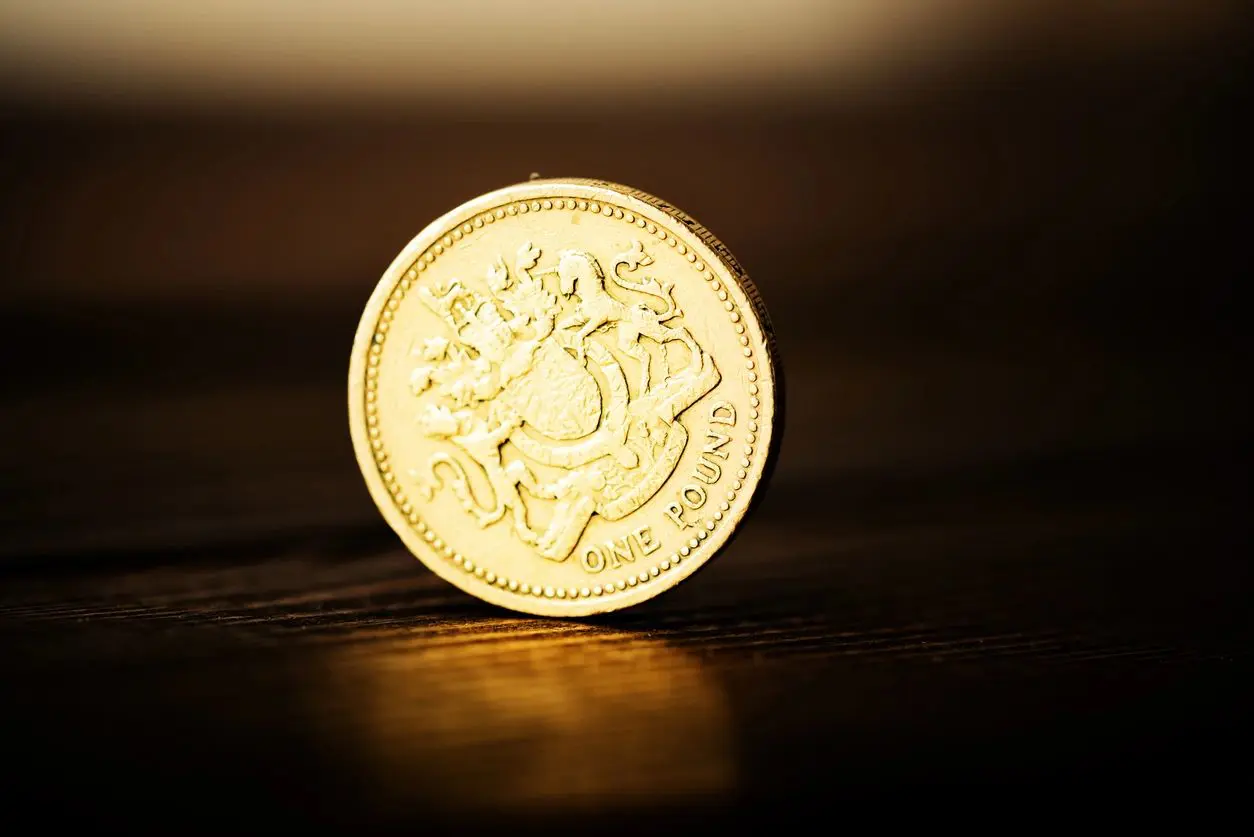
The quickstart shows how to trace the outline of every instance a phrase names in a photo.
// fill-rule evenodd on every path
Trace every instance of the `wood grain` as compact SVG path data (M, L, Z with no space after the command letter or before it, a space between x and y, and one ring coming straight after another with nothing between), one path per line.
M198 818L362 827L386 824L538 827L580 814L607 815L602 827L664 827L678 808L719 819L824 801L934 792L974 782L996 782L1013 795L1055 787L1087 798L1096 786L1225 786L1251 777L1212 753L1248 745L1254 631L1248 618L1249 569L1242 524L1225 481L1186 505L1126 478L1134 463L1124 460L1116 478L1089 463L879 487L858 500L815 485L777 491L725 555L673 592L620 616L575 622L517 618L465 596L427 573L378 528L315 534L281 543L114 557L109 566L29 566L6 581L0 615L10 719L22 719L24 745L8 749L22 787L42 800L76 800L100 813L150 816L216 799ZM1089 496L1068 490L1084 472L1092 476Z

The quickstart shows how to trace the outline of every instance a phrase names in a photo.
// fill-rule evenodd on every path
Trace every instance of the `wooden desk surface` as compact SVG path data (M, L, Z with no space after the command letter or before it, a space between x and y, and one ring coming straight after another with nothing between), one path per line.
M28 567L7 577L0 599L0 645L4 650L7 785L16 797L80 819L191 817L198 823L261 822L370 828L384 824L536 827L578 821L580 832L677 825L674 816L730 825L741 816L870 797L888 801L946 796L974 782L994 783L1002 799L1117 800L1130 793L1248 790L1249 766L1230 757L1248 750L1254 665L1248 551L1239 540L1244 514L1213 459L1167 461L1172 480L1150 478L1165 462L1053 463L1006 473L954 474L844 495L834 485L781 485L728 552L692 580L650 604L612 617L577 622L521 618L479 603L437 580L375 526L131 559L100 566ZM1169 486L1177 477L1199 487L1186 505Z

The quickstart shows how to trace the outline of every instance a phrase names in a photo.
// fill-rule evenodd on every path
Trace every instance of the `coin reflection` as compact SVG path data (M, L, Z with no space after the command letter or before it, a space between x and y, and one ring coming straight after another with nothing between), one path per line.
M424 805L443 810L629 805L645 796L718 795L735 787L736 767L730 713L724 693L698 658L659 640L583 626L510 625L488 630L477 624L441 629L435 634L382 647L375 644L338 649L329 659L331 693L319 695L328 722L349 758L360 759L368 794L384 805Z

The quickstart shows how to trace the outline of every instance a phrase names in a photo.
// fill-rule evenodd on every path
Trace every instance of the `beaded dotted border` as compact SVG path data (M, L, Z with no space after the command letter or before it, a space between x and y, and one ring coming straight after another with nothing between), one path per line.
M644 584L681 565L701 546L724 519L746 479L757 441L760 402L757 365L743 318L720 281L689 248L665 228L626 209L604 202L570 198L516 201L483 212L444 235L415 260L392 291L380 315L369 349L366 371L365 408L369 444L380 475L400 512L424 541L459 568L488 584L519 595L555 599L577 599L604 596ZM382 349L398 307L419 276L456 241L506 217L555 209L585 211L619 219L642 229L673 248L682 255L720 301L734 327L742 347L750 405L748 431L739 467L725 497L711 516L696 524L697 532L683 546L654 565L617 581L585 586L558 587L533 585L493 573L452 548L421 519L395 474L380 436L377 399L379 365Z

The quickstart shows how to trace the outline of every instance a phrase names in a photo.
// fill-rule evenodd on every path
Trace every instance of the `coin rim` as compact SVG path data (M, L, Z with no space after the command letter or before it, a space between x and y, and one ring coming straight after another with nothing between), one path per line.
M782 372L772 327L759 291L724 244L691 217L669 203L634 188L600 180L580 178L552 178L527 181L485 193L451 210L424 227L402 250L383 273L363 311L354 340L349 369L348 405L351 435L356 458L376 507L410 552L437 575L475 597L518 612L544 616L575 617L615 611L653 598L690 577L723 551L740 531L747 515L758 505L775 465L782 436L784 403ZM408 270L431 247L453 229L488 210L514 202L550 199L558 197L610 202L678 232L680 228L687 232L685 244L712 268L716 263L732 282L726 284L753 338L762 350L762 364L770 373L757 375L761 405L770 404L769 425L759 419L757 462L749 467L741 493L749 496L725 513L717 530L709 533L702 558L692 554L661 578L596 597L573 599L536 597L498 587L461 570L422 538L396 504L381 475L368 439L365 404L367 358L383 309Z

